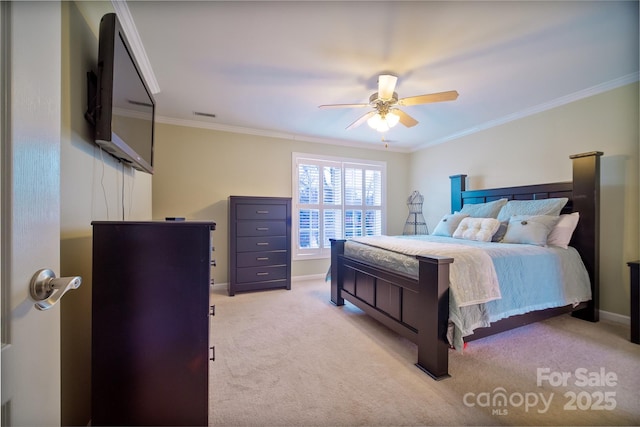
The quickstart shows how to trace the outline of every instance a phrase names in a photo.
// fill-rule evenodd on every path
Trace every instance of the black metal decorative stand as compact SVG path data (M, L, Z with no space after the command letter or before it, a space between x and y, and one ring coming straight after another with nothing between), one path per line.
M428 229L422 212L423 196L417 191L413 191L406 202L409 210L409 214L403 231L403 235L423 235L428 234Z

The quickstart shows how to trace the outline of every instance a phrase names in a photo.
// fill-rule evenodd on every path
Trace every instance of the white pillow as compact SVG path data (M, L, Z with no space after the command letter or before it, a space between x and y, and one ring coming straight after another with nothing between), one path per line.
M560 218L558 222L552 230L547 239L547 244L564 248L568 248L568 246L579 220L579 215L578 211L573 213L560 215Z
M559 216L541 215L530 216L528 215L517 215L510 218L506 233L502 241L504 243L513 243L528 244L542 246L546 246L548 236L553 228L559 220Z
M462 239L489 242L494 234L498 229L501 222L494 218L475 218L467 217L462 220L451 237Z
M469 216L468 214L454 213L456 214L449 214L444 216L437 225L432 234L435 235L442 236L451 237L453 233L456 229L461 221L465 218Z

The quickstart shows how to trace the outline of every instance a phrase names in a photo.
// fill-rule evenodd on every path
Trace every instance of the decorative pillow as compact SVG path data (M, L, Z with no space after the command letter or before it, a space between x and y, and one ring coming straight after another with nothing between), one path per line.
M498 214L503 206L507 203L508 199L504 198L490 202L474 204L465 204L460 211L460 213L467 213L470 217L481 218L497 218Z
M489 242L500 225L500 221L494 218L475 218L467 217L462 220L451 237L462 239Z
M432 234L435 235L442 236L451 237L453 233L456 229L461 221L465 218L469 216L468 214L458 213L453 214L449 214L444 216L437 225Z
M493 242L501 242L505 235L508 227L508 221L499 221L499 225L500 224L498 229L494 234L491 240Z
M528 215L514 215L509 221L506 233L502 241L504 243L515 243L528 244L542 246L546 246L548 236L555 225L559 221L559 216L543 215L532 216Z
M503 221L509 221L512 216L517 215L545 215L558 216L568 200L567 198L552 198L548 199L528 200L510 200L503 206L497 217L498 220Z
M568 248L568 246L579 220L579 212L575 212L570 214L560 215L559 220L548 236L547 240L547 244L564 248Z

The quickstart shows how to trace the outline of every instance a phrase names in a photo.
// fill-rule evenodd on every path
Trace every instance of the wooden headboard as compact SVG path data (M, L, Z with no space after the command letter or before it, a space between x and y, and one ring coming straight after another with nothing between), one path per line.
M579 212L580 220L571 240L571 244L580 254L590 277L592 290L592 299L589 303L587 308L574 312L575 316L586 320L599 321L599 245L600 179L600 158L604 153L597 151L569 156L573 163L573 181L488 189L466 190L466 175L455 175L450 177L451 185L451 212L459 211L464 204L484 203L503 198L511 200L530 200L565 197L569 200L561 213Z

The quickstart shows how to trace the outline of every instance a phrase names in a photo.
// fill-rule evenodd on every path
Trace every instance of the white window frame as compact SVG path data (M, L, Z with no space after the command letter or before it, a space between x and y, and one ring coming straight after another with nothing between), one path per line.
M344 213L345 209L354 208L372 208L369 206L365 206L365 201L363 197L363 205L357 206L345 205L344 188L345 184L344 171L346 167L360 167L364 169L377 170L381 171L381 205L379 209L381 213L381 233L386 234L386 217L387 213L386 204L386 189L387 185L386 162L339 157L293 152L292 155L292 256L293 260L302 260L330 258L331 247L322 247L322 241L319 248L298 248L299 236L299 213L300 209L298 179L298 164L306 162L323 166L329 165L334 167L339 165L342 170L342 205L330 205L334 208L341 209L343 213L342 232L344 237ZM320 200L320 206L322 206L322 200Z

